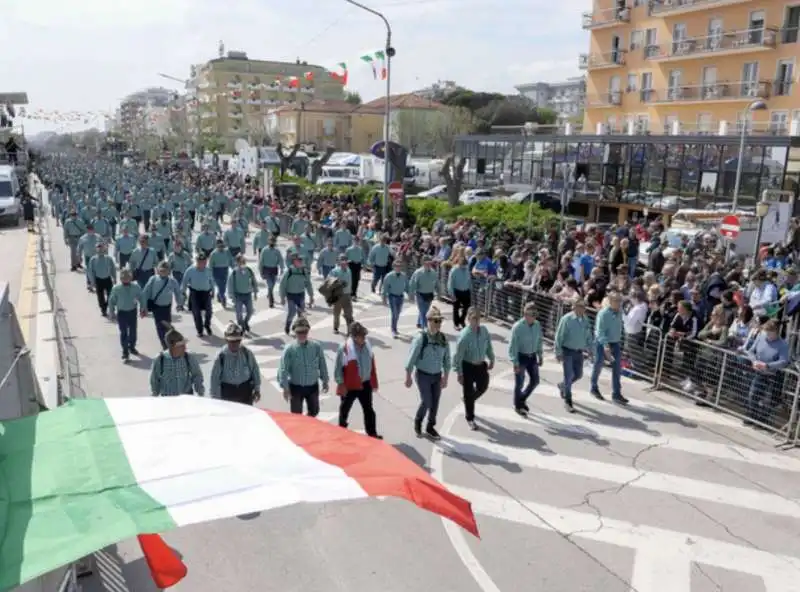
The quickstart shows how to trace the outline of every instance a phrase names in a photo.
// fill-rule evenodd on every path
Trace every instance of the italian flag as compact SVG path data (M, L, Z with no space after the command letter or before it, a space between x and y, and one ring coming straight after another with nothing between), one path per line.
M299 81L298 77L294 76L292 76L288 78L288 87L291 88L298 88L299 86Z
M0 423L0 579L0 590L9 589L127 538L137 536L158 587L167 588L186 575L186 567L157 534L179 527L301 503L321 503L381 496L399 497L451 520L477 536L478 532L469 502L453 494L389 444L307 417L193 396L77 400L38 415Z
M348 68L346 62L341 62L336 65L336 68L330 71L330 77L342 83L343 86L347 86L348 80Z
M375 52L368 52L360 56L360 59L364 62L370 65L373 74L373 78L377 79L377 72L375 60Z

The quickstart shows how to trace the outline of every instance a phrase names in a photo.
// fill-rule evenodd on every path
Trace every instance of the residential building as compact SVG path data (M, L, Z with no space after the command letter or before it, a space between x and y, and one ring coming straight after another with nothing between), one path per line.
M317 99L309 102L285 105L272 110L267 116L266 127L268 134L275 142L279 141L285 145L304 144L313 144L320 150L331 145L339 151L360 153L367 152L372 145L383 137L383 111L369 106L352 104L342 100L321 100Z
M412 94L424 99L435 100L440 100L448 94L458 90L459 86L454 81L448 80L439 80L431 85L412 92Z
M249 59L245 52L230 51L222 57L211 60L203 65L192 67L187 90L190 97L195 99L190 106L188 118L198 122L198 136L218 138L230 151L236 139L264 135L264 124L268 111L280 106L306 103L315 99L328 100L344 100L343 81L322 67L301 61L285 62Z
M620 224L627 220L662 216L666 220L680 208L730 210L739 161L739 138L731 135L542 135L530 136L516 135L460 136L456 138L456 155L468 159L464 182L470 186L492 186L502 183L507 189L532 190L544 197L543 204L559 211L563 189L567 191L569 214L591 222ZM766 188L794 192L794 216L800 213L800 136L774 135L748 135L745 142L741 171L738 207L752 210Z
M579 65L587 71L587 96L584 130L662 133L723 133L739 128L748 107L754 100L763 99L768 108L752 114L754 128L775 133L788 133L792 120L800 120L800 89L797 80L797 58L799 54L800 4L771 0L595 0L593 11L583 14L583 28L590 32L589 53L581 56Z
M390 139L406 147L412 155L417 157L428 156L434 156L450 148L440 146L443 134L438 133L449 112L448 108L430 98L423 98L414 93L393 95L390 98ZM365 106L385 112L386 98L382 97L364 104Z
M539 108L551 109L557 113L560 121L582 118L584 104L586 96L586 81L584 76L569 78L563 81L550 83L546 82L537 82L519 85L515 87L522 96L529 99Z
M116 115L119 130L124 136L137 137L150 132L148 117L153 114L152 109L162 109L167 107L176 95L173 90L160 87L152 87L131 94L124 98L121 102Z

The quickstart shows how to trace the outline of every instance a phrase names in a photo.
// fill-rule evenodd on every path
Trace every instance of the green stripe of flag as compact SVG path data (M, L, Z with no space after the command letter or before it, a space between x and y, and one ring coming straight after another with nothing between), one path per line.
M24 419L0 423L0 527L0 590L6 590L109 545L143 532L159 533L176 527L167 510L139 487L120 441L116 427L103 400L82 400L79 407L68 405L57 413L46 412Z

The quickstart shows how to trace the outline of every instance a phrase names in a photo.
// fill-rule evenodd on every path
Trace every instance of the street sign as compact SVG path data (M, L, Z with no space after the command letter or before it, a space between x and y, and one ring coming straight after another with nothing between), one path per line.
M404 196L404 192L402 182L395 181L389 184L389 194L394 202L402 202Z
M720 226L720 234L724 237L731 239L737 238L740 232L740 223L739 218L735 215L726 215L722 220Z

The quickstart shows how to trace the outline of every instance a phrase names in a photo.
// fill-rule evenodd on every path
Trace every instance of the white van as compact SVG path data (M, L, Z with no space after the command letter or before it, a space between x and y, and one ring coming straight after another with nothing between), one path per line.
M22 217L21 194L21 189L19 180L13 166L7 165L0 165L0 223L10 223L16 225L20 223Z

